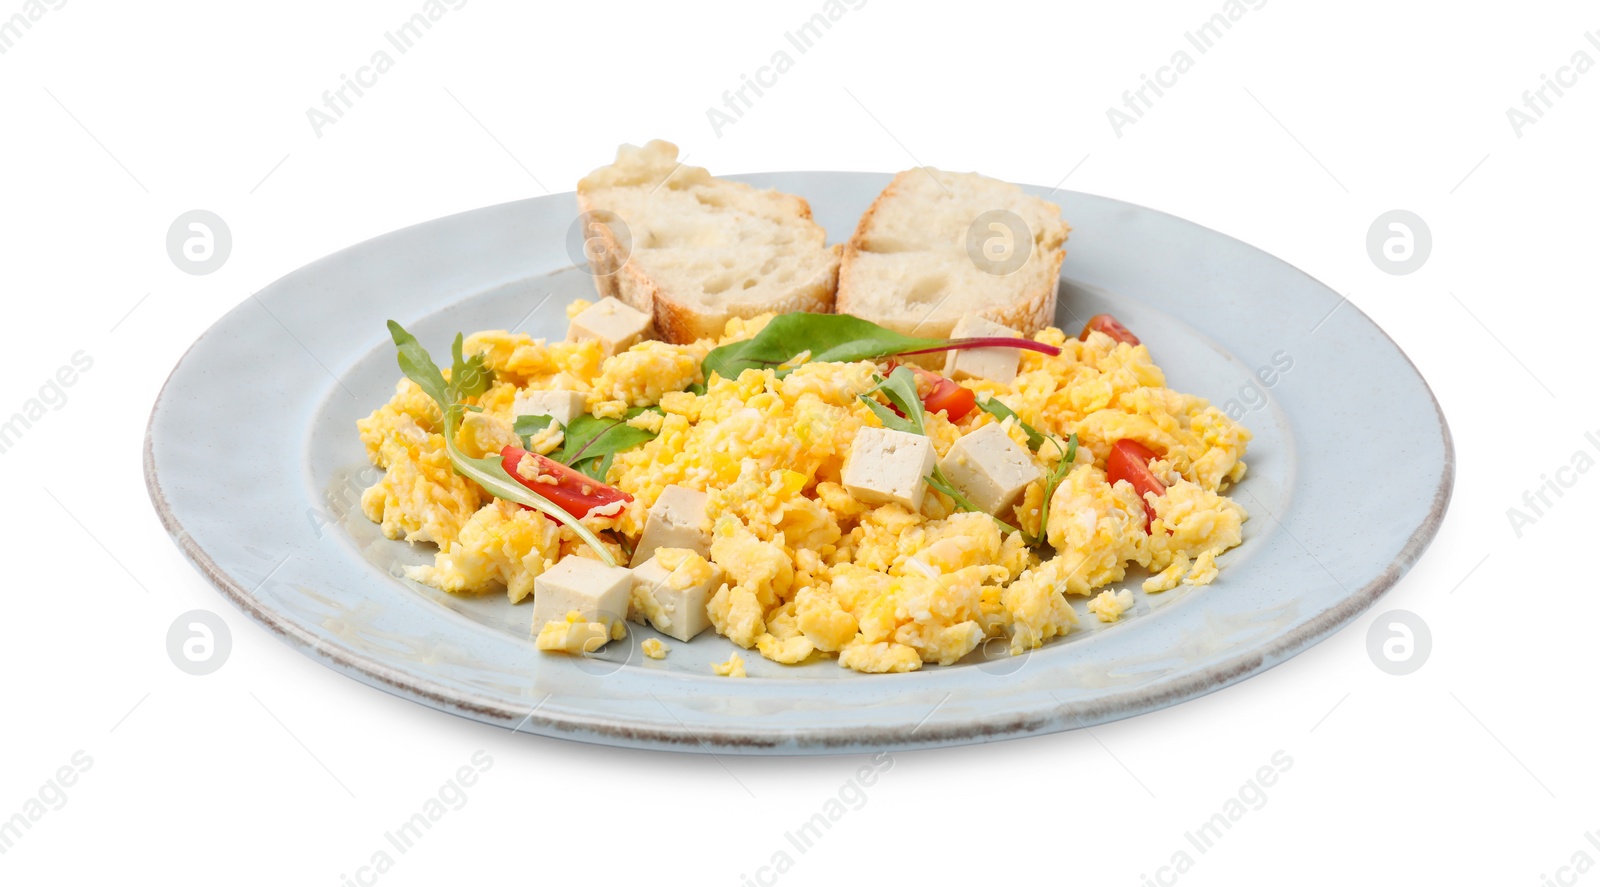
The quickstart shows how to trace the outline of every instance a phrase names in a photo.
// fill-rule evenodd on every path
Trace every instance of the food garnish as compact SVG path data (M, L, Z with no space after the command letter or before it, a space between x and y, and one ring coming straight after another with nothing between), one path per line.
M1024 534L1025 541L1032 547L1046 542L1049 504L1057 487L1074 466L1078 447L1077 433L1070 434L1064 446L1057 437L1044 435L1027 423L996 397L986 399L977 406L1004 422L1008 417L1024 432L1030 449L1038 453L1047 441L1055 446L1061 457L1044 481L1041 518L1038 532L1032 535Z
M949 421L958 422L967 416L976 405L976 395L973 391L938 373L915 366L909 366L919 382L919 390L923 391L922 400L929 413L945 412ZM890 360L887 371L892 372L897 364Z
M615 455L654 438L656 433L627 424L630 420L645 412L660 410L655 407L630 408L622 418L601 418L586 414L575 416L569 425L563 426L549 415L525 415L517 417L514 424L514 432L523 439L524 446L531 446L529 438L554 423L563 430L563 444L547 456L564 465L576 468L595 480L604 481Z
M610 566L617 566L615 559L597 535L566 509L531 489L503 465L503 457L471 458L460 450L454 438L466 412L480 412L482 408L462 402L464 398L477 396L487 389L490 377L479 354L464 360L462 356L463 337L458 333L453 343L451 376L449 382L418 340L392 319L387 326L397 347L397 359L402 372L434 400L443 415L442 434L450 462L456 472L476 483L492 496L539 511L569 527Z
M1166 487L1149 468L1149 463L1158 458L1157 454L1135 440L1121 439L1114 444L1107 458L1107 480L1113 484L1120 480L1126 480L1133 486L1143 504L1147 519L1146 528L1148 532L1156 517L1154 507L1144 498L1148 492L1160 496L1165 495Z
M776 316L755 336L715 348L703 359L702 370L707 381L713 373L733 381L745 369L776 369L780 376L788 371L796 356L809 352L809 362L854 362L976 348L1003 347L1031 350L1051 356L1060 355L1060 348L1025 338L989 337L946 339L908 336L851 315L835 314L791 313Z
M925 409L917 389L916 374L908 366L897 366L885 377L879 376L877 385L861 396L861 401L874 412L887 428L927 436L924 418ZM983 512L962 495L936 465L926 480L929 486L951 498L961 511ZM996 521L1008 531L1019 531L1015 526L995 516ZM887 406L872 397L873 393L882 393L892 406Z
M1084 327L1079 337L1081 341L1087 341L1091 332L1098 331L1106 334L1116 341L1134 346L1141 344L1139 339L1112 315L1103 313L1091 317Z
M510 445L501 450L501 467L509 476L537 494L541 494L573 517L581 518L593 512L608 516L615 511L610 507L615 503L632 501L632 496L553 459Z

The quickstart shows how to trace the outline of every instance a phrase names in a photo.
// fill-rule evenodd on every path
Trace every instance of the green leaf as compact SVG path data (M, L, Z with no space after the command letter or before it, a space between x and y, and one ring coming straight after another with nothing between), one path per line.
M899 366L860 398L884 423L885 427L926 436L924 410L916 385L916 374L906 366ZM870 395L880 391L900 410L902 415L897 415Z
M398 361L403 373L414 382L440 406L441 410L458 403L464 398L482 394L488 387L492 374L484 367L482 354L463 359L462 352L463 337L458 334L452 345L452 377L447 381L426 350L415 337L391 320L388 327L398 350Z
M867 395L862 395L860 400L878 416L885 428L910 433L918 433L914 425L904 417L896 414L888 407Z
M457 472L477 483L492 496L528 506L568 526L600 555L602 561L611 567L620 566L595 533L576 518L549 500L533 491L506 473L500 459L496 457L471 458L457 448L453 438L457 423L447 418L445 438L447 450L453 466ZM452 407L446 415L459 415L458 411Z
M1060 483L1074 466L1078 445L1077 434L1069 435L1067 445L1063 451L1060 441L1053 436L1047 439L1055 445L1062 456L1046 479L1041 507L1040 525L1037 534L1026 540L1030 546L1043 544L1047 538L1048 514L1051 500Z
M555 420L553 416L547 415L521 415L516 417L513 426L514 431L522 441L524 449L531 449L531 438L554 423L561 428L560 423Z
M947 341L939 338L923 338L904 335L851 315L838 314L791 313L776 316L754 337L712 349L703 362L703 373L708 381L713 373L730 380L737 379L742 370L775 368L809 351L811 361L851 362L878 359L921 348L937 347Z
M1016 425L1024 431L1031 451L1038 452L1047 438L1036 429L1021 420L1014 411L1009 408L996 397L990 396L987 401L982 401L978 403L979 408L1003 421L1008 418L1013 418Z
M453 360L450 384L456 396L454 400L480 395L487 389L491 381L491 374L484 366L482 354L475 354L470 358L463 360L462 354L463 336L458 332L452 346L452 354Z
M586 414L575 417L565 431L564 445L550 456L570 466L579 467L580 461L588 463L629 449L655 438L654 433L628 425L627 421L653 408L630 408L623 418L602 419Z
M388 324L391 336L397 347L399 365L403 373L415 383L444 410L457 400L450 393L448 384L428 353L413 336L394 321L390 320Z
M806 353L812 362L851 362L882 359L886 357L985 347L1013 347L1058 356L1058 347L1026 339L1010 337L982 337L955 339L919 337L902 334L849 314L788 313L775 317L753 337L716 348L709 353L702 364L703 375L708 381L713 373L733 381L746 369L775 369ZM789 370L779 369L780 376Z
M457 402L453 396L458 393L453 386L446 383L441 372L428 353L413 336L392 320L387 323L398 350L398 360L402 371L434 399L443 413L443 434L449 458L456 472L476 483L492 496L532 508L569 527L598 553L602 561L610 566L618 566L615 559L596 534L575 517L510 476L497 457L471 458L456 446L455 436L465 412L473 408ZM457 359L451 372L455 376L456 366L470 367L472 361L459 360L459 336L453 354Z

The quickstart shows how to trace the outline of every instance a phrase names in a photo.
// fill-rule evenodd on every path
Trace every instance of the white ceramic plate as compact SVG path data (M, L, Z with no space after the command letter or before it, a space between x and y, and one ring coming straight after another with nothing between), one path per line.
M1400 349L1351 304L1301 271L1238 241L1166 214L1100 197L1058 191L1052 195L1074 228L1063 270L1057 325L1074 331L1093 313L1111 310L1146 342L1174 388L1202 395L1237 414L1253 432L1247 479L1231 493L1251 513L1243 545L1221 558L1222 576L1211 586L1145 597L1131 576L1137 607L1114 626L1084 618L1081 629L1022 657L1008 657L1001 641L955 665L900 675L857 675L829 660L785 668L746 651L749 680L714 677L709 667L736 649L710 631L655 662L637 651L644 627L589 660L537 653L529 637L531 605L510 606L502 594L460 599L396 577L401 565L426 562L432 551L385 539L357 508L359 491L375 480L353 423L388 398L399 375L384 320L398 319L438 356L455 332L504 327L560 338L568 300L595 295L590 278L572 266L566 240L577 209L570 193L477 210L394 232L327 257L281 279L225 315L182 357L154 406L146 443L146 479L158 513L186 557L240 609L307 655L353 678L443 711L532 733L617 745L715 752L810 753L951 745L1071 729L1150 711L1220 689L1281 662L1351 621L1398 580L1432 539L1448 503L1455 467L1448 428L1430 390ZM851 230L889 175L796 171L740 178L807 197L818 222L836 236Z

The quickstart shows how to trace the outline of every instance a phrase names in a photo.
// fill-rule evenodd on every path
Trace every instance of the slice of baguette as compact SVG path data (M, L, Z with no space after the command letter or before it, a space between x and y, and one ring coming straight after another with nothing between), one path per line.
M909 335L946 338L960 316L971 312L1029 336L1053 320L1064 243L1070 229L1061 219L1058 205L1026 194L1016 186L973 173L950 173L928 167L900 172L870 206L844 250L836 303L837 312L855 315ZM1022 266L1002 274L1006 245L1015 250L1030 250ZM969 252L969 231L990 211L1004 211L1012 216L991 216L976 227L973 251ZM990 226L1018 220L1025 228L1020 239L1008 228Z
M652 315L657 333L669 342L682 343L721 336L729 318L798 311L829 312L833 309L841 246L827 247L825 231L812 221L808 202L796 196L713 178L705 169L678 163L676 145L655 139L643 147L620 146L614 164L597 169L578 183L577 196L580 213L597 213L590 250L597 290Z

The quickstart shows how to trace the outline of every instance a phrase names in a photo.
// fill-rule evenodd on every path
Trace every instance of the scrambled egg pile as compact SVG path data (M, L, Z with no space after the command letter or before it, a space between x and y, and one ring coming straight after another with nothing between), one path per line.
M1084 342L1048 327L1033 338L1062 349L1056 358L1025 350L1014 382L966 381L982 401L996 397L1036 430L1061 437L1079 435L1075 462L1047 504L1041 482L1031 485L1008 521L1036 534L1044 520L1048 549L1032 549L986 514L956 511L949 498L930 489L919 513L898 505L863 506L840 485L843 463L858 429L883 424L858 398L873 387L873 363L806 363L779 379L772 370L747 370L736 380L716 378L702 396L689 392L711 347L755 335L769 318L729 321L722 341L675 345L649 340L606 359L596 341L548 342L498 330L468 336L464 353L481 353L495 378L461 428L457 443L475 458L521 442L513 431L513 398L522 390L557 389L581 392L596 417L621 417L632 407L659 406L630 421L657 437L616 456L606 481L635 497L620 513L586 520L624 564L628 556L612 535L636 542L649 508L669 483L707 492L711 560L727 577L707 606L714 629L737 644L780 663L799 663L820 653L861 672L905 672L929 663L954 664L992 636L1006 638L1014 655L1072 630L1078 618L1068 600L1124 579L1130 563L1149 571L1145 592L1209 583L1217 575L1216 556L1240 543L1245 511L1220 492L1243 477L1249 432L1203 399L1170 390L1144 345L1130 346L1097 332ZM410 569L409 577L454 594L505 590L514 603L530 595L535 576L567 555L595 556L571 530L540 514L491 497L450 469L438 408L413 382L402 379L392 399L357 424L370 459L386 474L361 498L364 512L388 537L438 546L434 565ZM1106 456L1115 442L1126 437L1165 455L1151 466L1168 491L1151 499L1156 514L1148 533L1143 502L1128 482L1107 483ZM961 435L999 419L976 408L956 424L943 413L928 416L927 431L940 458ZM1090 608L1102 621L1115 621L1132 602L1127 592L1099 596ZM541 645L580 647L590 642L588 626L575 625L560 638L540 636ZM552 427L531 442L546 453L560 444L561 431ZM1048 444L1036 455L1047 472L1061 455ZM1009 418L1003 428L1020 446L1028 439ZM736 656L718 673L743 673Z

